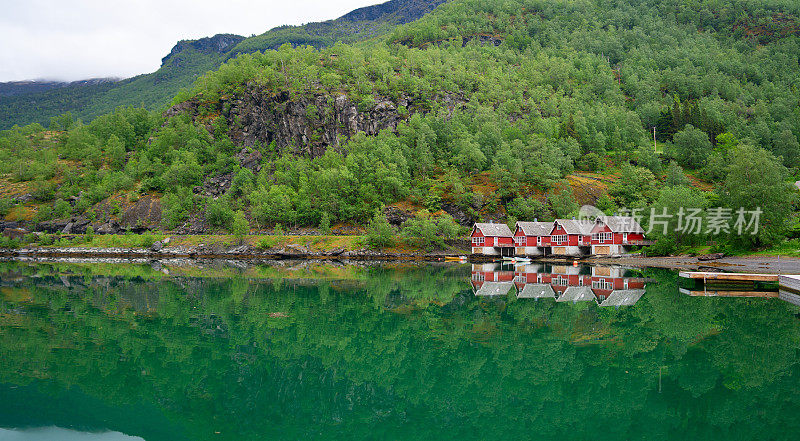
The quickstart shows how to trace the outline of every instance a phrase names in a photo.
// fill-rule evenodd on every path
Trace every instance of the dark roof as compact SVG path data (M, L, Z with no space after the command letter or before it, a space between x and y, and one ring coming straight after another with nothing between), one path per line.
M565 302L570 301L574 302L583 301L595 300L596 299L592 290L590 286L569 286L561 296L556 300L559 302Z
M594 226L594 223L587 221L583 220L567 219L558 219L554 222L562 226L567 233L571 235L590 235L591 231Z
M475 291L474 295L479 296L491 296L506 295L514 286L513 282L483 282L480 288Z
M597 218L597 222L602 222L610 228L612 232L621 233L644 233L643 229L635 218L627 216L601 216Z
M644 295L645 291L644 289L629 289L627 290L615 290L603 301L598 305L602 307L611 306L628 306L633 305Z
M527 236L542 236L549 235L552 229L553 225L551 222L517 222L517 227L521 229L523 233Z
M521 290L517 294L517 298L555 298L556 295L551 285L547 284L525 284Z
M509 237L513 237L513 234L510 229L506 224L502 223L476 223L474 227L481 231L484 236Z

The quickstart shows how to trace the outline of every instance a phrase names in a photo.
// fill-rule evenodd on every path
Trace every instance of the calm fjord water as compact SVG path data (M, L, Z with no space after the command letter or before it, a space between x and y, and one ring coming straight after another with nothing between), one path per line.
M31 440L48 432L64 439L227 440L298 439L513 439L704 440L797 439L800 431L799 307L776 298L693 297L678 293L677 275L669 271L534 265L519 267L382 264L370 266L288 262L250 266L228 263L186 266L1 262L0 267L0 439Z

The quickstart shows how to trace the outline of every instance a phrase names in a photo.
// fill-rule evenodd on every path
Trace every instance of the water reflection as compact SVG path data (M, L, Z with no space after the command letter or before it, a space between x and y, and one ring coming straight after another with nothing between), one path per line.
M144 438L128 436L118 432L89 433L54 427L43 428L19 430L9 430L0 428L0 441L100 441L143 441Z
M209 262L193 265L32 264L0 261L0 427L68 427L87 432L114 431L149 440L378 439L452 440L527 439L794 440L800 428L795 411L800 405L800 307L777 299L694 297L679 294L676 273L664 270L551 265L497 266L285 262L251 265L228 262Z
M495 263L472 264L470 283L476 296L504 296L513 291L518 299L553 299L557 302L572 302L593 301L602 307L610 306L617 307L634 305L644 295L647 279L632 268L604 266L580 266L538 263L519 265L503 265Z

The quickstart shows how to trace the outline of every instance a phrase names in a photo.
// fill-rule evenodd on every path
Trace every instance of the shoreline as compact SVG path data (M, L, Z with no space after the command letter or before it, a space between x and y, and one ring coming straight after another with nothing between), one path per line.
M100 259L149 261L168 260L206 260L221 259L251 261L283 260L296 259L300 260L430 262L440 262L463 256L467 259L452 263L485 263L498 262L497 258L444 251L427 252L423 251L407 252L376 251L367 249L353 250L336 249L328 251L315 251L292 249L279 249L259 250L243 245L226 249L198 247L165 247L157 249L112 247L27 247L15 249L0 249L0 257L30 261L41 260ZM755 255L724 257L704 262L697 257L686 256L670 257L646 257L635 255L610 257L560 258L556 257L530 258L532 263L570 263L575 262L592 265L663 268L674 270L708 270L759 273L800 274L800 258Z

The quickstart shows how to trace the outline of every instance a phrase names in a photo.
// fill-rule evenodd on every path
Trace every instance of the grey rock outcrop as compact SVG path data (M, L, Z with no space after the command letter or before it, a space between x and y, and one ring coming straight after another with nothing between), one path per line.
M111 220L97 228L96 231L97 234L116 234L121 231L121 227L119 223L115 220Z
M276 147L283 149L289 148L295 154L314 158L322 155L330 148L340 148L342 142L361 132L371 136L376 135L382 130L395 131L399 122L415 113L428 111L429 101L435 101L451 112L465 103L464 98L453 94L422 98L403 96L396 99L385 97L373 97L373 104L358 103L342 92L334 95L321 92L298 96L285 91L276 92L250 83L243 92L232 96L223 96L217 104L217 110L225 118L229 128L229 135L236 146L252 147L258 144L265 146L275 143ZM198 104L190 101L175 105L163 114L168 118L185 112L196 116ZM239 158L243 166L252 165L255 158ZM402 106L407 112L399 111Z
M159 200L148 196L144 196L131 206L124 210L121 216L121 226L134 232L138 233L157 228L161 222L162 208Z

